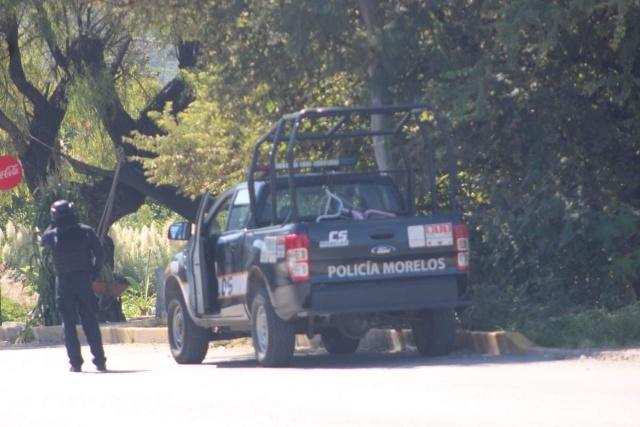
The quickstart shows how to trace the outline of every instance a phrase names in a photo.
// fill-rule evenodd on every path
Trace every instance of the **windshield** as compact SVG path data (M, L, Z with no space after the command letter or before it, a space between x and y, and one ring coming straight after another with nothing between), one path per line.
M394 213L402 213L402 203L396 190L392 185L380 183L346 183L326 186L321 184L296 186L297 203L300 221L315 221L317 217L326 213L327 203L327 194L324 188L327 188L342 200L345 208L363 211L372 209ZM277 190L277 223L284 222L289 216L291 212L291 201L288 187ZM270 193L267 189L266 201L260 213L260 224L270 223L272 210ZM333 201L330 206L333 211L336 207Z

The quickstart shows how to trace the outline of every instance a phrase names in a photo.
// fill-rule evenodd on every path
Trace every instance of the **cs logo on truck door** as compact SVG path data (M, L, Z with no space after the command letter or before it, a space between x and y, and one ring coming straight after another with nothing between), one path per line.
M349 246L348 230L336 230L329 232L327 240L319 242L319 248L328 248L345 247Z

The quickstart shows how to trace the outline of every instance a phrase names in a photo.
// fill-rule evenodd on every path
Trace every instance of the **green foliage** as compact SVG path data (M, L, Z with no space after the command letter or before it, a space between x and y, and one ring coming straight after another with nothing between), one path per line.
M87 210L83 203L84 198L80 192L77 184L68 181L61 175L51 175L48 180L35 191L33 195L34 202L32 208L33 209L31 222L36 228L42 232L51 224L50 206L57 200L66 200L74 202L78 220L85 223L87 219Z
M30 229L22 225L8 221L4 226L4 231L0 230L0 264L4 264L7 267L17 271L25 267L29 266L33 257L32 233Z
M130 277L126 278L127 282L129 283L129 287L122 297L122 308L124 313L127 318L130 318L151 315L155 309L156 297L152 286L152 278L148 276L141 282L139 282L135 279Z
M640 103L627 89L639 86L633 75L639 75L640 69L628 66L636 61L637 52L621 48L626 42L637 47L640 35L634 19L640 9L630 3L573 2L557 3L524 1L505 4L492 24L495 34L482 29L464 35L476 44L488 47L473 66L457 73L450 71L434 82L434 92L454 114L456 137L461 141L473 141L473 148L461 144L459 149L466 174L464 206L473 229L473 260L477 302L465 316L470 327L514 327L591 308L616 309L634 301L640 294L637 279L640 268L638 244L640 237L640 173L637 167L640 129L636 126ZM474 20L489 12L480 10Z
M197 194L206 188L216 193L244 178L252 144L281 114L309 106L354 104L359 101L366 69L362 68L365 53L357 46L342 42L341 37L350 40L359 39L354 24L358 19L352 6L333 1L323 5L306 2L264 2L259 5L222 1L205 5L195 2L202 12L196 16L186 15L179 17L184 25L186 16L195 25L187 25L189 34L199 39L206 54L204 71L187 77L194 87L197 100L176 119L167 111L156 119L168 134L153 138L136 136L135 143L142 148L159 150L160 156L154 159L142 159L153 183L176 183L190 194Z
M26 323L29 319L29 311L28 307L19 304L7 299L0 298L0 317L1 321L6 322L11 321L20 322L24 322Z
M99 165L103 168L114 168L116 163L115 153L110 139L100 119L99 113L95 108L96 98L105 96L104 92L91 85L88 79L81 76L76 79L70 87L68 96L69 100L64 121L62 122L60 131L61 149L66 153L77 159L90 164ZM77 181L84 181L88 178L71 170L64 169L69 175L68 179L73 179Z
M526 322L519 328L537 344L545 346L579 347L616 346L632 345L640 343L640 303L637 302L615 311L610 311L603 309L593 309L574 314L542 320Z
M225 187L241 180L244 176L245 164L250 152L251 143L257 136L258 129L239 127L227 110L214 101L206 98L204 88L217 83L214 76L201 74L190 77L198 97L185 112L179 114L177 118L172 115L169 105L161 115L155 115L159 125L165 130L166 134L151 137L138 134L134 140L139 147L157 152L158 156L152 159L141 159L152 181L157 184L176 184L184 191L191 194L198 194L208 188L215 193L222 191Z
M156 269L165 267L171 257L177 251L178 247L166 238L167 226L157 222L153 222L140 228L116 225L111 228L110 235L114 242L115 248L115 257L114 274L121 276L134 278L136 282L143 282L148 279L153 281Z
M30 224L32 211L32 197L24 183L22 183L15 188L9 191L4 191L0 192L0 229L5 230L6 226L9 222L14 222L14 225L26 225Z
M154 313L156 300L154 284L157 270L164 269L170 259L180 247L166 238L166 232L168 223L164 222L153 221L141 226L130 226L117 224L112 227L110 233L115 245L115 263L114 272L116 276L125 277L130 286L122 297L122 306L124 314L128 318L148 315Z
M143 206L134 213L125 217L118 221L118 226L136 229L140 229L145 226L149 226L153 223L160 223L164 224L169 222L178 221L180 217L176 214L161 205L151 201L147 201Z

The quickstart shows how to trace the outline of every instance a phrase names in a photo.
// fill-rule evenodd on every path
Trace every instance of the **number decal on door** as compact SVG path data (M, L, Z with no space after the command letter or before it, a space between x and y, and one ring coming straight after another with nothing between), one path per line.
M220 296L225 297L230 296L233 292L233 276L223 276L220 280Z

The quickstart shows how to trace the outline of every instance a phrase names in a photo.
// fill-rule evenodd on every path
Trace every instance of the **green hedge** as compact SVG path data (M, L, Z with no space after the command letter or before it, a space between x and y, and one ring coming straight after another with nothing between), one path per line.
M0 299L0 316L3 321L8 321L27 322L29 315L29 309L26 307L9 300L5 299Z
M581 312L574 315L568 315L543 321L525 323L521 329L528 337L541 346L568 347L617 346L640 344L640 301L615 311L610 311L603 309L594 309Z

